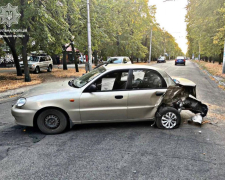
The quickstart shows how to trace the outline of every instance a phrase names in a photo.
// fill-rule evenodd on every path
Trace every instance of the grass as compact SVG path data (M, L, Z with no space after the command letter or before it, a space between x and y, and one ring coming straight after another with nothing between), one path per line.
M42 71L38 74L36 74L30 73L31 78L31 82L24 82L24 76L16 76L16 72L12 72L0 73L0 92L3 92L9 90L20 88L25 86L29 86L39 84L45 82L50 82L57 81L63 78L73 78L82 76L82 74L86 73L85 69L83 68L79 68L79 71L81 72L75 72L75 69L69 69L65 71L62 69L56 69L54 68L51 73L44 71ZM139 63L135 63L135 64L142 65L146 65L149 63L140 62ZM153 61L149 64L155 64L156 62L157 61ZM13 69L11 68L3 68L6 69Z
M211 73L212 75L220 77L225 79L225 74L222 74L222 67L224 66L220 65L219 64L218 62L212 63L203 61L193 60L194 62L198 64L204 69L205 69Z
M16 76L16 73L14 72L2 73L0 75L0 92L3 92L9 90L16 89L21 87L39 84L43 82L49 82L56 81L62 78L73 78L78 77L85 73L86 73L84 69L84 68L78 70L81 72L75 72L75 69L69 69L65 71L61 69L52 69L54 70L50 73L46 72L41 72L40 74L36 74L30 73L31 79L33 81L29 82L24 82L24 76Z
M0 73L0 92L4 92L5 91L19 88L27 86L39 84L45 82L50 82L57 81L63 78L71 78L79 77L86 72L84 68L79 68L79 72L75 72L75 68L71 69L70 68L67 70L59 69L55 69L55 67L51 73L44 71L42 71L38 74L36 74L30 73L31 79L33 81L29 82L24 82L24 76L16 76L16 72L10 72ZM141 62L140 63L136 63L134 64L142 65L146 65L149 63L145 63ZM154 64L157 62L153 61L155 62L151 62L150 64ZM11 69L9 68L4 68L3 70L7 69ZM1 72L1 68L0 70Z
M222 63L220 66L218 62L212 63L203 61L193 60L192 61L196 63L201 67L199 68L202 68L204 70L206 70L213 75L218 77L222 78L221 81L224 82L225 82L225 74L222 74L222 70L223 66ZM218 85L218 87L224 90L225 90L225 87L221 85ZM215 78L211 77L209 78L215 81Z

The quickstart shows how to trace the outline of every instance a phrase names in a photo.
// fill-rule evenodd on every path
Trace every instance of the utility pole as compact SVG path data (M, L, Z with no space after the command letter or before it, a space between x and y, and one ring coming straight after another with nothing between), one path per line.
M152 41L152 27L151 29L150 38L150 42L149 55L149 59L148 63L152 62L151 61L151 55Z
M88 56L89 70L90 72L92 69L92 59L91 44L91 31L90 16L90 8L89 4L90 6L89 0L87 0L87 19L88 17L87 21L87 25L88 37Z
M225 39L224 41L224 45L223 58L223 68L222 73L225 74Z
M199 62L201 57L200 56L200 39L199 41L199 54L198 58ZM200 33L200 37L201 39L201 35Z

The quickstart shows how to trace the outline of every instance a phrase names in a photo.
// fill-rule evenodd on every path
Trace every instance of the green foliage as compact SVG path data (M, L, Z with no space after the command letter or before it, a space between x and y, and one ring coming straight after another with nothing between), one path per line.
M188 0L186 20L187 24L187 28L188 36L187 34L188 44L188 56L192 56L193 52L198 57L199 50L202 56L214 57L221 53L221 48L223 47L225 36L225 7L224 0Z
M158 57L159 55L163 55L165 49L167 53L174 56L183 54L175 40L168 32L165 32L160 28L155 19L156 10L155 6L148 6L148 0L91 0L90 3L91 28L92 38L92 51L96 50L100 56L112 56L119 55L142 58L148 58L150 37L150 32L153 28L152 51L152 57ZM13 6L19 6L19 13L23 13L23 18L20 18L18 25L13 25L12 28L23 28L28 30L27 34L29 37L27 52L42 50L46 51L50 55L61 53L63 45L71 41L72 36L74 36L74 46L82 52L87 51L87 10L86 1L80 0L23 0L24 5L21 5L21 0L14 0L10 2ZM20 41L16 41L17 51L20 55L22 46ZM0 6L6 5L10 1L6 0L1 0Z

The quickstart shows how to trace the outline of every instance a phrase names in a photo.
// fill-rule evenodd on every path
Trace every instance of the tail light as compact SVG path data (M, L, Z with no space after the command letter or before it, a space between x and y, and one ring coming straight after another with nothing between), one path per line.
M174 60L177 61L177 59Z

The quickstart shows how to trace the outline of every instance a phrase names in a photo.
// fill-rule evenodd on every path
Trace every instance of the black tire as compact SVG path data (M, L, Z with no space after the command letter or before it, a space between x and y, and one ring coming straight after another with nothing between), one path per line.
M37 66L34 71L35 74L39 74L40 72L40 68Z
M49 65L47 71L48 72L52 72L52 65Z
M164 107L166 108L162 108L159 112L159 114L156 118L156 126L161 129L174 129L179 127L181 122L181 117L179 112L175 108L169 107ZM166 122L167 122L170 123L166 125ZM164 124L163 122L164 120ZM169 118L170 117L172 118ZM169 122L168 121L169 119Z
M185 62L184 65L185 67Z
M177 65L175 62L175 67Z
M37 125L41 132L42 132L45 134L58 134L64 132L67 127L68 123L66 116L60 110L54 109L47 109L40 113L40 114L37 119Z

